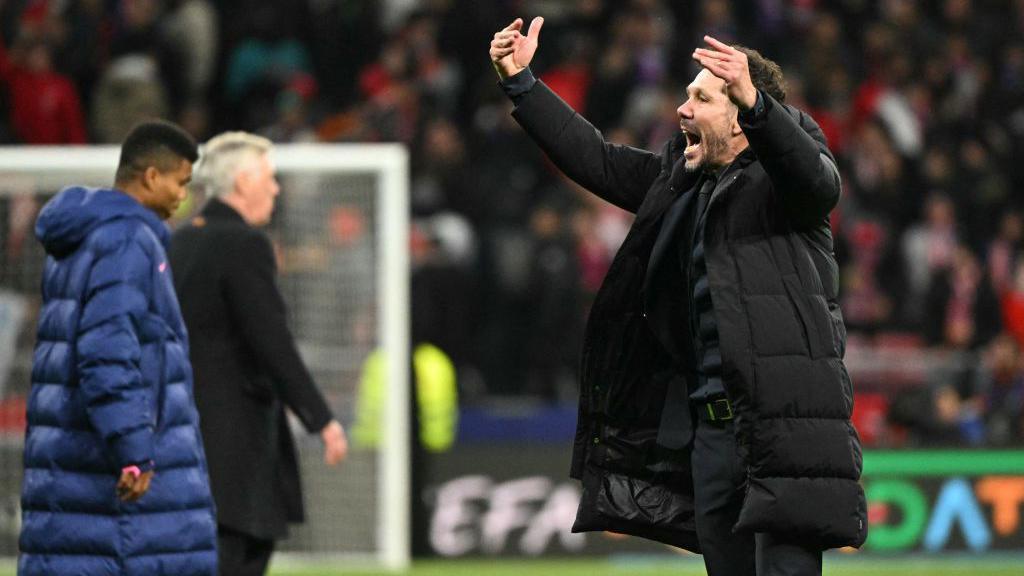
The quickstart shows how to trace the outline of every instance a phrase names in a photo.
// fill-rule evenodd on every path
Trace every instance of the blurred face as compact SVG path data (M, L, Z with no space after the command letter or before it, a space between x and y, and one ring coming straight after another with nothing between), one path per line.
M186 159L181 159L176 167L167 171L162 171L154 166L147 167L143 177L143 191L139 199L142 204L154 212L163 220L170 218L176 211L187 195L187 186L192 176L192 163Z
M1016 266L1014 277L1014 291L1024 294L1024 257L1019 257Z
M725 82L704 68L686 89L687 99L677 110L681 129L686 139L687 146L684 152L686 170L692 172L704 169L715 170L730 163L737 154L732 148L732 140L739 135L736 122L738 110L725 93Z
M46 72L52 70L52 59L50 50L46 45L40 44L36 44L27 54L26 64L28 68L34 72Z
M952 203L945 199L934 199L927 205L927 219L930 224L935 227L946 228L955 225L955 209Z
M237 178L237 192L245 204L244 216L250 225L260 226L269 223L273 212L275 199L280 190L279 184L275 176L275 167L266 153L256 159L249 168L240 172Z

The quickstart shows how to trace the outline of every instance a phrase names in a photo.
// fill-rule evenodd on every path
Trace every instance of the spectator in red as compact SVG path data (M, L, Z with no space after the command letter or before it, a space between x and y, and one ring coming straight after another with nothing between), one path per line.
M561 98L581 113L585 112L589 88L592 82L592 72L590 64L592 60L591 48L584 37L579 36L575 38L570 38L565 55L557 65L545 73L542 78Z
M22 35L9 52L0 38L0 81L7 87L10 104L11 123L14 135L21 144L81 144L86 142L87 138L78 92L70 79L54 70L53 65L51 47L39 38Z
M1017 211L1010 211L1003 214L998 229L998 234L990 243L987 251L986 264L994 289L1001 296L1014 287L1014 265L1024 253L1024 214Z
M897 286L902 283L901 272L898 259L894 257L892 234L890 230L880 222L865 218L852 223L851 232L841 239L849 257L841 270L845 288L842 297L845 321L850 330L873 332L892 326L896 319L897 303L895 297Z
M1024 256L1017 258L1016 269L1014 275L1014 280L1009 289L1002 293L1001 300L1003 321L1006 329L1023 348L1024 346Z

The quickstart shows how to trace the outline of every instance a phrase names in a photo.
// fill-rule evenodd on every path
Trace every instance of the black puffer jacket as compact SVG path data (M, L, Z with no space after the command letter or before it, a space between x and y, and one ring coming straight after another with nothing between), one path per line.
M838 279L828 215L839 198L839 175L820 129L808 116L761 93L767 107L753 124L741 124L751 147L736 159L740 166L716 192L709 205L704 239L709 283L720 336L724 383L734 410L738 445L747 469L747 490L737 528L788 535L825 548L862 544L866 536L866 503L859 481L862 465L860 442L851 423L852 385L842 360L846 334L837 302ZM637 215L634 223L614 260L593 305L583 343L580 408L571 475L583 481L583 494L575 529L629 533L699 551L694 525L692 482L688 450L669 450L656 441L667 391L681 372L655 337L644 315L644 283L651 252L666 210L680 194L694 194L698 175L684 172L682 154L686 142L678 135L657 154L605 142L601 134L540 82L517 100L514 117L566 175L601 197Z

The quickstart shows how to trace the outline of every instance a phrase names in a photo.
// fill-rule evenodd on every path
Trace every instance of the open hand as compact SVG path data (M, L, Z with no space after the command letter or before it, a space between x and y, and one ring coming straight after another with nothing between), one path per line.
M725 81L727 93L731 101L741 110L748 110L756 104L757 98L757 91L750 76L747 57L744 53L710 36L703 36L708 48L697 48L692 55L693 59L717 77Z
M495 34L490 46L490 56L494 67L500 79L505 79L516 74L526 68L530 63L538 47L539 35L544 21L543 17L537 17L532 20L526 37L521 34L523 23L522 18L517 18L508 26Z

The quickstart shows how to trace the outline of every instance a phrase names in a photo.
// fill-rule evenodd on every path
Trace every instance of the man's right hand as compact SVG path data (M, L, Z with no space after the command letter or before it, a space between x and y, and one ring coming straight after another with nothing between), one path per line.
M520 72L529 65L538 47L539 35L544 21L543 17L536 17L532 20L527 36L522 36L521 31L523 20L519 17L507 27L495 34L490 46L490 56L494 67L500 79L503 80Z
M128 502L135 502L140 498L148 491L154 472L151 470L144 472L139 472L136 467L126 467L121 473L116 489L117 496L122 500Z
M320 434L324 445L324 462L329 466L335 466L345 459L348 452L348 443L346 435L342 426L336 420L332 420L321 430Z

